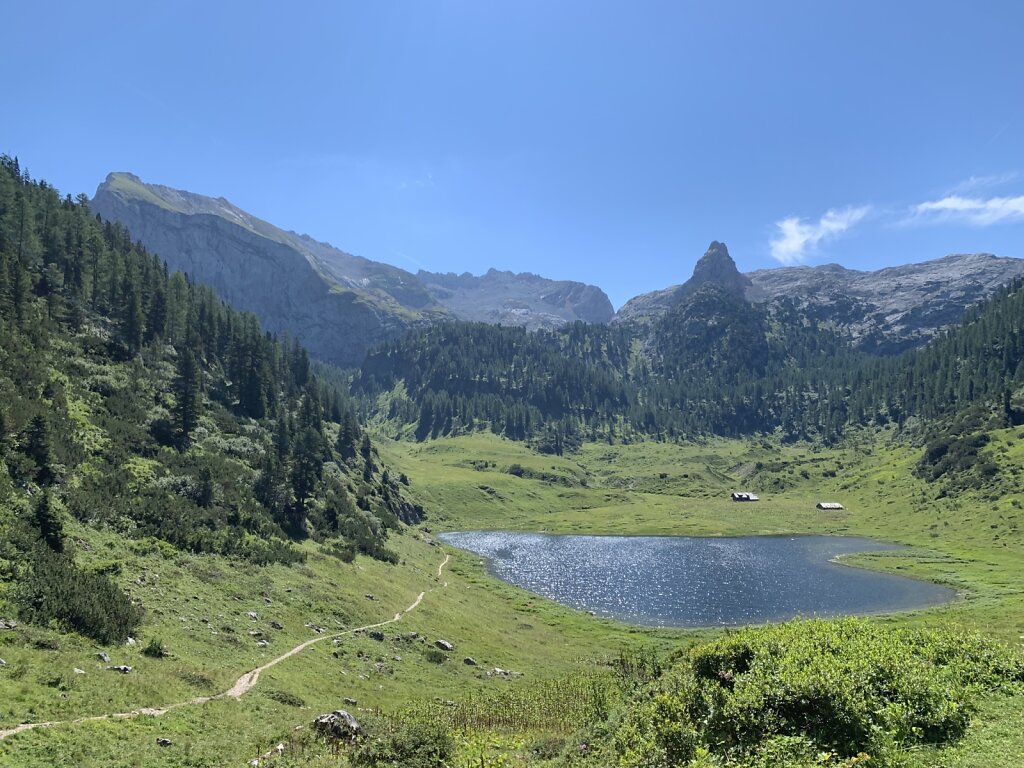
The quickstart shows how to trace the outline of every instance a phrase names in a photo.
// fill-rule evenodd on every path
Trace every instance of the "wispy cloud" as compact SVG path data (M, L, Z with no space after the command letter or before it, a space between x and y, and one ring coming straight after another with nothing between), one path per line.
M1024 220L1024 196L979 198L953 194L938 200L924 202L913 207L908 223L938 223L950 221L964 222L978 226L986 226L1011 221Z
M972 176L957 184L948 190L950 195L964 194L976 191L982 189L989 189L1001 186L1017 179L1020 174L1016 171L1003 172L1005 173L976 176Z
M821 242L837 238L865 217L871 210L870 206L851 207L840 209L830 209L823 214L817 223L809 222L797 217L791 217L775 222L780 234L770 242L771 256L784 265L802 264Z
M399 182L397 186L399 190L404 190L412 188L425 188L434 186L434 177L432 172L427 172L425 176L409 179L404 179Z

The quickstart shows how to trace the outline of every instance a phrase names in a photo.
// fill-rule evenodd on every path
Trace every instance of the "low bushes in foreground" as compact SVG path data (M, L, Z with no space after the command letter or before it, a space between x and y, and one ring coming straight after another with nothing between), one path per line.
M1024 662L1018 654L976 635L885 627L862 619L796 621L777 626L741 630L689 651L627 711L614 736L620 765L649 768L675 766L866 765L895 766L906 749L921 744L949 743L961 737L968 726L977 694L985 690L1017 688L1024 679Z

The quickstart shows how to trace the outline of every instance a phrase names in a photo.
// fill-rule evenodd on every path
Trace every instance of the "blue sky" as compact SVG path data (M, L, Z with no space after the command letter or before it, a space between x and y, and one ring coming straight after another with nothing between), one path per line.
M1024 258L1024 3L1013 1L604 2L596 0L302 2L185 2L9 3L0 58L5 83L0 152L17 155L31 173L72 194L90 194L110 170L130 170L148 181L226 198L262 218L361 255L411 269L480 273L492 267L598 283L617 306L633 295L684 281L711 240L723 240L743 271L788 264L836 262L864 270L976 250Z

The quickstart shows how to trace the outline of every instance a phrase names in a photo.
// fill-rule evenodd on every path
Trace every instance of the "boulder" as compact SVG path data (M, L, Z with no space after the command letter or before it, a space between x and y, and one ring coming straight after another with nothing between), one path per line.
M104 652L99 652L96 654L98 659L104 663L110 663L110 658L108 654Z
M384 633L378 630L373 630L368 633L369 638L381 642L383 642L385 638Z
M0 630L8 630L16 628L19 625L13 620L4 618L0 618Z
M468 656L464 658L463 663L468 666L476 666L477 664L475 659Z
M168 747L173 745L173 741L163 737L159 737L155 740L157 745L163 747Z
M270 627L275 630L282 630L284 629L283 625L276 621L271 621L270 623Z
M450 651L454 651L454 645L448 641L441 639L435 641L434 645L441 650Z
M318 716L312 723L313 730L320 735L338 741L355 742L361 734L362 728L358 722L351 714L344 710L336 710L336 711Z
M78 675L82 675L86 674L85 671L79 668L74 668L73 670L74 674Z
M249 619L254 620L258 620L258 614L255 612L250 611L246 614Z
M118 672L122 674L126 674L130 673L134 669L130 666L124 665L115 665L106 667L107 670Z
M4 659L0 658L0 668L4 667L8 664L7 663Z

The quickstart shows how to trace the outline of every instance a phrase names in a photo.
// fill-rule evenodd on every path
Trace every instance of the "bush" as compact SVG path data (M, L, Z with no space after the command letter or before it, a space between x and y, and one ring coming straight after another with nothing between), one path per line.
M56 552L43 544L37 544L28 554L28 566L22 582L15 595L21 618L28 623L45 624L53 620L67 630L76 631L103 643L120 642L133 633L141 622L142 613L110 578L100 573L82 571L75 564L69 555Z
M1024 681L1024 662L1009 650L975 636L880 627L861 619L800 621L778 626L743 630L716 642L694 648L661 680L646 702L632 709L615 736L623 766L683 766L707 752L740 760L739 765L768 765L785 752L788 761L799 764L810 754L832 754L837 764L869 754L874 766L892 765L902 751L916 744L949 742L962 737L968 725L976 692Z
M352 765L379 768L394 766L405 768L441 768L449 764L455 750L455 744L447 730L441 726L419 722L395 726L386 734L365 741L352 756Z
M169 654L161 640L155 638L150 640L148 644L142 649L141 653L145 656L152 658L166 658Z

